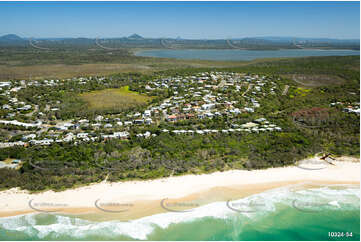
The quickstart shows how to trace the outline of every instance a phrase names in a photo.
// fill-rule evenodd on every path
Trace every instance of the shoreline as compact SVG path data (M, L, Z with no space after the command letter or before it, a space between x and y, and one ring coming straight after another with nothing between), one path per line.
M147 51L169 50L239 50L241 49L231 48L186 48L182 49L182 48L177 49L163 48L131 48L130 51L133 55L138 56L134 53L140 52ZM269 51L288 50L308 50L327 51L359 51L361 50L349 49L332 49L323 48L325 49L319 48L281 48L279 49L242 49L240 50L257 51ZM286 58L288 57L284 57L282 58Z
M200 206L213 202L224 201L231 199L238 199L269 190L291 185L310 186L317 186L337 184L360 184L360 159L351 157L339 157L334 166L326 163L320 163L318 158L313 157L299 162L303 165L278 168L270 168L263 170L233 170L208 174L171 177L147 181L104 182L58 192L48 191L32 194L27 191L14 188L0 192L0 218L39 212L51 212L83 216L93 220L116 219L127 220L167 212L165 208L161 206L163 200L168 203L190 205L195 202ZM171 208L179 211L186 208Z
M200 59L198 58L192 59L176 57L168 57L152 56L142 55L138 53L145 52L153 51L170 50L189 50L193 51L204 50L235 50L256 51L272 51L293 50L299 50L304 51L302 50L311 51L336 51L334 52L341 51L356 51L360 52L360 50L348 49L335 49L305 48L283 49L285 48L277 49L237 49L233 48L229 49L218 48L210 49L182 49L160 48L145 48L143 49L134 49L130 50L131 54L132 55L136 57L157 58L167 59L188 60L194 60L215 61L219 61L240 62L244 62L257 60L264 59L285 58L291 58L312 57L325 57L324 55L316 56L294 56L272 57L264 57L256 58L248 60L226 60L204 59ZM344 55L347 56L356 56L360 55L360 53L357 55Z

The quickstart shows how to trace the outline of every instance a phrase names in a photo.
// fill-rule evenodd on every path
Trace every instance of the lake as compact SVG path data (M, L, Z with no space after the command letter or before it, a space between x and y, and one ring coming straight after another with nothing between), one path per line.
M249 50L227 49L219 50L221 49L204 49L200 50L192 49L179 50L169 49L160 49L158 50L151 50L139 51L135 53L136 56L155 57L166 58L189 59L211 60L226 61L247 61L262 58L296 57L317 56L339 56L360 55L360 51L352 50L328 50L306 49L293 49L271 50Z

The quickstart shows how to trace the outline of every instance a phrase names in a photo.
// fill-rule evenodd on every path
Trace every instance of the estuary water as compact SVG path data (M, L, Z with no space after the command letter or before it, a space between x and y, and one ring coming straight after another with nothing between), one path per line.
M170 212L157 214L123 222L115 220L100 222L96 222L71 216L59 214L38 213L0 218L0 240L184 240L209 240L213 241L226 240L296 240L300 241L313 240L347 240L360 241L360 190L358 185L327 185L310 188L283 187L252 195L229 203L223 202L215 202L196 208L189 212Z
M293 49L271 50L249 50L227 49L220 50L212 49L186 49L182 50L170 49L160 49L156 50L151 50L139 51L135 53L136 56L155 57L166 58L189 59L211 60L224 61L248 61L256 59L265 58L295 57L320 56L339 56L360 55L360 51L354 50L328 50L306 49Z

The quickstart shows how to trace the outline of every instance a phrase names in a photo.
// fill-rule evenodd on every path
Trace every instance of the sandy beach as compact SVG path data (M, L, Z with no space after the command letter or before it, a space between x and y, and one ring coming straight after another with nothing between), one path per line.
M189 175L146 181L132 181L111 183L105 182L59 192L49 191L34 194L15 188L0 192L0 217L4 217L37 212L52 212L82 214L96 213L105 215L110 218L119 218L120 213L123 219L134 218L166 211L163 205L173 201L176 207L181 202L190 207L195 204L187 203L187 201L197 202L197 205L218 201L247 196L267 190L289 185L302 184L316 185L329 184L360 184L360 166L359 159L347 157L339 157L332 165L325 162L320 163L319 158L313 158L302 161L296 166L249 171L245 170L235 170L198 175Z

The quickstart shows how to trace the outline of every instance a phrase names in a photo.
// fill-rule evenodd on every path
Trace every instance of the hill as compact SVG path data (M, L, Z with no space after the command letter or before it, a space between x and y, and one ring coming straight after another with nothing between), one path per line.
M13 34L6 34L8 35L4 35L0 37L0 40L23 40L22 38L17 35Z
M128 39L139 40L145 39L143 37L137 34L133 34L129 36Z
M239 48L251 50L266 50L289 49L312 48L337 49L354 49L359 50L359 40L314 38L271 37L252 37L225 39L186 39L178 37L176 38L145 38L138 34L133 34L127 37L105 38L101 38L103 42L111 43L111 48L159 48L196 49L226 49ZM42 45L49 49L80 48L88 49L96 47L95 40L94 38L38 38L34 41L41 41ZM19 46L23 46L28 43L27 39L20 38L18 35L11 34L0 37L0 46L10 46L14 47ZM166 39L169 45L162 45L162 40Z

